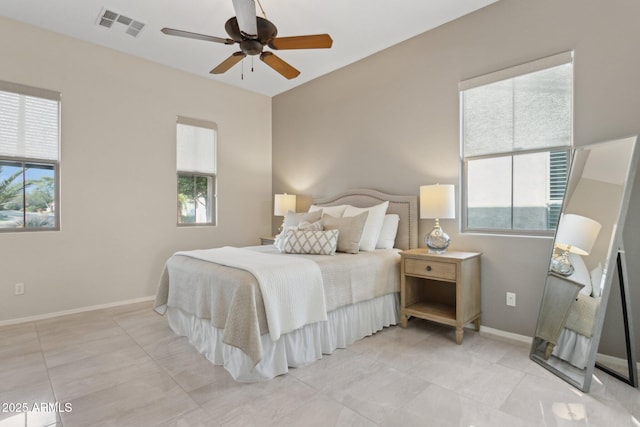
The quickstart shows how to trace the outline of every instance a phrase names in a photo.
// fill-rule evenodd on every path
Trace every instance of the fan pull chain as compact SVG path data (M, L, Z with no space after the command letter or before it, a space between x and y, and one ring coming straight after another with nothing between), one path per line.
M252 55L251 60L252 64L251 65L251 72L254 72L254 58Z
M244 57L241 62L241 80L244 80Z

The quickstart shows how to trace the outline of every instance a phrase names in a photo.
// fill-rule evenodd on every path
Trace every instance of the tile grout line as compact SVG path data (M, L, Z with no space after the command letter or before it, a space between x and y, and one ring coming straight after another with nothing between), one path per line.
M206 412L204 408L197 402L193 398L182 386L167 369L158 362L133 336L110 314L110 317L124 332L147 356L153 363L157 367L168 376L171 380L179 389L183 391L190 401L191 401L195 404L197 408ZM196 409L179 414L172 418L176 420L180 417L185 415L191 412Z
M33 325L36 336L38 340L38 344L44 367L45 367L51 390L55 402L59 402L58 401L53 383L51 379L49 367L42 346L40 332L38 328L38 322L34 320ZM64 425L60 412L56 410L56 421L55 426L59 422L61 427L65 426Z

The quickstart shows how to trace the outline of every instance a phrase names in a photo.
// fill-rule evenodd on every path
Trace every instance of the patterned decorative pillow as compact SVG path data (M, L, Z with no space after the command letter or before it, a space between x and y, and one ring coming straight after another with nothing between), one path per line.
M323 224L322 220L319 220L311 223L304 221L299 224L300 225L287 227L284 231L279 234L275 236L274 245L280 252L285 252L284 248L284 244L286 240L287 231L292 230L323 231Z
M339 232L338 230L319 231L305 230L296 230L290 229L287 230L283 245L285 253L302 254L334 255L336 250Z

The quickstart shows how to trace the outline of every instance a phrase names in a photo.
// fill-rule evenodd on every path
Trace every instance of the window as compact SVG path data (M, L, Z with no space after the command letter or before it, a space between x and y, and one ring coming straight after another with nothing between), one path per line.
M556 227L566 185L572 137L573 69L572 51L464 81L460 83L462 158L462 231L495 232L521 234L551 234Z
M0 81L0 232L59 230L59 191L60 93Z
M215 124L196 120L179 117L177 123L177 225L216 225L216 156L217 132Z

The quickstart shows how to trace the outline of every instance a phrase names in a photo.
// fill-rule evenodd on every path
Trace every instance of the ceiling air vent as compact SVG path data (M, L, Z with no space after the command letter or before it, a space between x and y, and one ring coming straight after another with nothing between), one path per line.
M142 31L145 26L145 24L141 22L113 11L107 9L103 9L98 18L97 24L110 29L116 23L121 24L126 34L135 37Z

